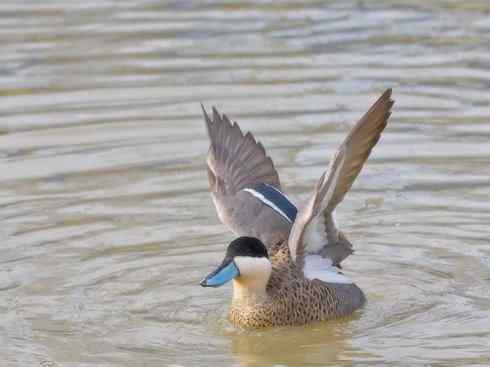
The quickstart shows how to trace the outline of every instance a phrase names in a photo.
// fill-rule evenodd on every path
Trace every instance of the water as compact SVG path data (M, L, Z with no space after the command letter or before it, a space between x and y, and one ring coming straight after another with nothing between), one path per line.
M219 2L109 1L3 1L0 5L0 213L0 366L313 366L394 365L479 366L490 365L490 103L490 4L486 1L267 1ZM284 186L298 200L304 199L348 129L386 87L393 87L396 105L391 123L349 195L337 212L338 222L354 243L357 251L344 265L345 271L367 292L368 306L349 319L297 328L241 333L227 323L226 315L231 288L201 289L197 282L221 260L226 244L233 237L218 221L208 193L204 161L208 145L199 103L217 106L259 137L276 163Z

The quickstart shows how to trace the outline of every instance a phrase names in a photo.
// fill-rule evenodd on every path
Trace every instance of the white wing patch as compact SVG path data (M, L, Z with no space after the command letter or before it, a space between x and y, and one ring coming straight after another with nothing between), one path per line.
M326 230L325 225L322 219L324 219L317 216L312 220L306 230L305 237L305 241L307 245L305 249L307 253L316 253L320 252L322 248L328 244L328 239L326 235Z
M306 249L306 253L315 254L319 253L323 248L323 247L331 245L331 244L327 235L327 231L336 231L333 235L334 239L338 237L337 230L337 225L335 219L334 212L331 216L332 218L333 224L332 228L326 228L323 216L321 215L313 218L306 230L305 235Z
M246 188L242 190L249 193L252 195L274 210L284 218L287 222L291 223L293 222L285 212L271 201L267 199L264 195L254 189ZM278 190L275 191L279 192Z
M330 245L324 220L324 211L327 207L334 193L339 180L339 176L345 161L345 148L341 148L335 155L329 166L328 176L322 176L320 192L317 191L315 195L319 197L324 185L329 185L325 194L321 199L320 205L314 218L311 218L310 222L305 229L304 236L304 240L306 244L304 252L312 254L320 252L323 247ZM335 164L340 156L340 161L335 169Z
M338 268L333 266L331 260L323 257L319 255L306 255L305 260L304 270L304 274L307 278L311 280L316 279L329 283L346 284L353 284L352 280L340 272Z

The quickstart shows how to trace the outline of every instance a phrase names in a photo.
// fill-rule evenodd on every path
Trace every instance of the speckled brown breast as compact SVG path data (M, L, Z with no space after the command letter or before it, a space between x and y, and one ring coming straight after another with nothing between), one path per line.
M354 284L333 284L320 281L306 279L290 258L287 246L278 246L270 249L270 259L273 266L273 270L267 288L268 299L264 303L239 302L233 300L229 314L230 320L234 325L245 328L261 328L277 326L288 326L301 325L316 321L321 321L348 315L365 304L365 297L362 291Z

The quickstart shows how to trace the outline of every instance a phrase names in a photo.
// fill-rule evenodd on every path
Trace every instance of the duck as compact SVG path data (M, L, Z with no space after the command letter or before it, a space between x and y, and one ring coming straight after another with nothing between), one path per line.
M300 206L295 205L284 192L272 159L268 156L263 145L249 132L243 133L238 124L219 112L213 107L211 116L201 104L210 144L206 164L210 191L219 220L233 232L236 237L227 247L223 261L216 269L201 280L200 285L204 287L219 287L231 281L233 288L229 319L234 326L245 329L297 326L351 315L366 303L366 295L343 271L341 264L353 251L353 245L339 228L334 218L334 211L348 192L388 123L393 105L392 90L388 88L351 129L334 154L327 168L319 178L307 200Z

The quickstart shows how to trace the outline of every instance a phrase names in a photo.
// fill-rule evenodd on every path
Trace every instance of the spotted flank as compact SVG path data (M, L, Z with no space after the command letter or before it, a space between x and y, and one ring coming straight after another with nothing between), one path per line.
M271 185L263 183L257 185L252 188L246 188L242 190L249 193L282 216L284 219L290 223L293 223L296 217L297 213L297 209L293 203L279 190Z

